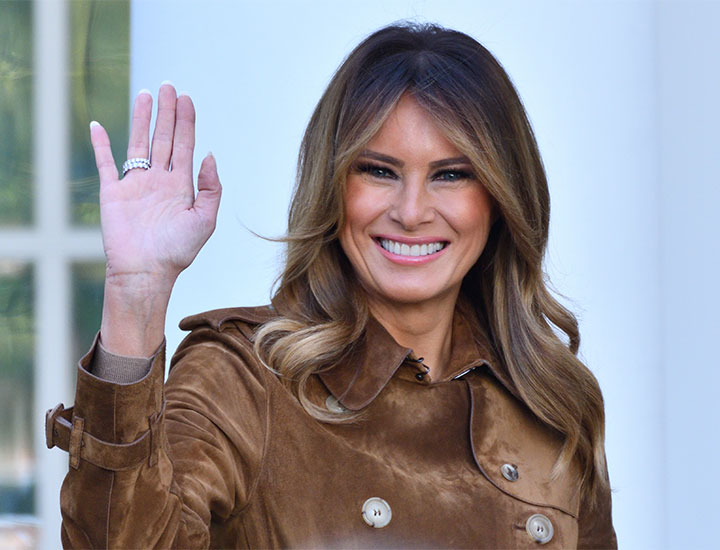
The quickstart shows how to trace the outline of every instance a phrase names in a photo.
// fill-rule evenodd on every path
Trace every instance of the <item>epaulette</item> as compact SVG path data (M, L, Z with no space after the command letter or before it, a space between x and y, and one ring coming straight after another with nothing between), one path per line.
M180 329L187 331L205 325L209 326L216 330L220 330L221 326L225 323L237 321L252 325L258 325L270 320L278 316L277 311L270 305L265 305L261 306L243 307L226 308L211 310L186 317L180 321L179 325Z

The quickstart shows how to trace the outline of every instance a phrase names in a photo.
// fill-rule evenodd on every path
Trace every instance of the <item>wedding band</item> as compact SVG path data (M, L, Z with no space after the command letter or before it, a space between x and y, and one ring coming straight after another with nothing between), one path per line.
M130 170L136 168L142 168L146 170L151 167L150 159L146 158L132 158L125 161L122 166L123 176Z

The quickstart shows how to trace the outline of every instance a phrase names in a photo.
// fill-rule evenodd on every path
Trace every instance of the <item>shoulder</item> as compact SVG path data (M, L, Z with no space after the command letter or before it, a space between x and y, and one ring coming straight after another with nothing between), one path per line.
M186 317L180 321L179 326L182 330L196 332L204 332L202 328L209 329L216 333L233 332L242 334L247 340L251 340L254 332L258 326L279 316L277 312L272 305L262 305L260 306L235 307L210 310Z
M272 305L263 305L261 306L236 307L216 309L203 312L186 317L180 321L179 326L182 330L192 330L204 326L210 327L219 332L224 325L240 323L252 326L256 326L268 321L278 316L278 314Z
M246 370L261 371L258 360L253 349L253 335L256 327L278 315L271 306L255 306L225 308L206 311L184 318L179 324L181 329L189 332L176 350L171 365L171 373L182 363L186 367L201 363L205 371L220 369L224 370L229 363L236 363L239 370Z

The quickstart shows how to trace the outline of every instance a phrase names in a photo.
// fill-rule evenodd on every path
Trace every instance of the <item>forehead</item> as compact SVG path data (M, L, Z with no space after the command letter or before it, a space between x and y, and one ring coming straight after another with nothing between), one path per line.
M400 158L436 160L461 156L460 152L448 138L432 116L409 94L404 94L389 114L378 131L370 140L367 145L368 150Z

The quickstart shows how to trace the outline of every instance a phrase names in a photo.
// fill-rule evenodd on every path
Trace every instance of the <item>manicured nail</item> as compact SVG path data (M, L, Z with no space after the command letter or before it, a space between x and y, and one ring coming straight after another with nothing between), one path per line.
M161 84L161 88L164 85L169 85L174 87L174 85L172 81L168 80L164 80Z
M137 95L139 96L140 95L145 94L152 95L150 91L147 89L144 88L140 90Z
M101 126L97 121L93 120L94 121L91 121L89 125L91 129L96 126Z

